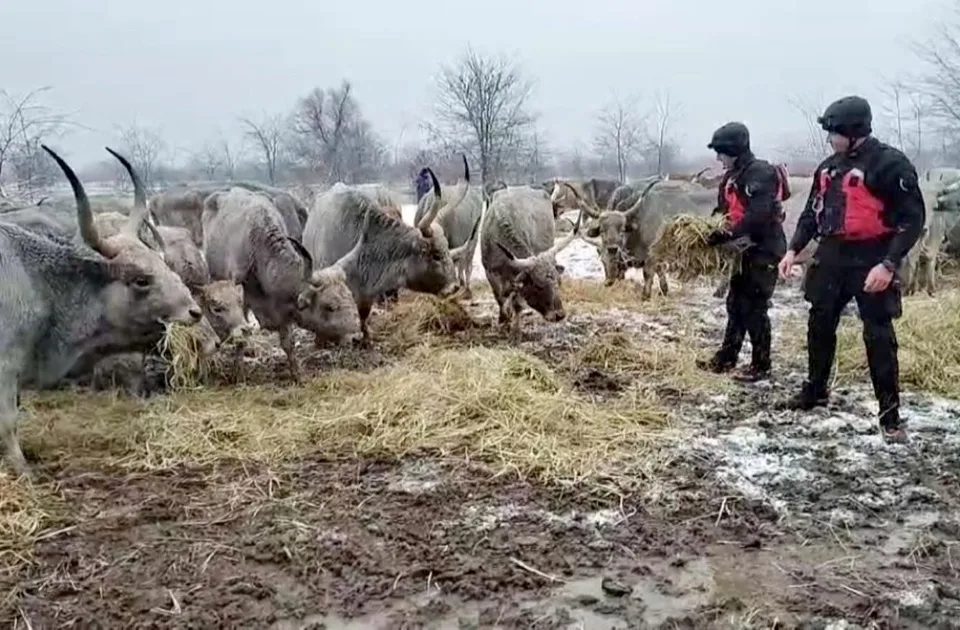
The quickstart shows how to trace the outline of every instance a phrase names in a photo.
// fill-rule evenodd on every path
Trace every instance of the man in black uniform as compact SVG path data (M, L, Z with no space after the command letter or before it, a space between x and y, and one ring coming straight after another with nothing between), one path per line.
M872 114L867 100L849 95L830 104L818 121L827 133L835 154L823 161L814 173L810 196L800 217L792 243L779 266L780 276L788 277L796 256L813 237L819 237L819 244L808 276L805 297L811 304L808 323L808 378L800 392L783 402L789 409L808 410L828 403L828 382L836 348L836 333L841 313L850 300L855 298L863 326L863 335L872 383L879 405L879 422L886 439L901 442L906 440L899 413L899 376L896 337L892 321L901 315L900 287L896 274L904 257L920 237L925 220L924 202L919 187L916 169L903 153L871 137Z
M719 187L718 211L726 215L728 229L718 230L709 236L708 241L711 245L733 246L736 242L745 244L741 267L731 278L726 304L728 320L721 348L711 359L697 361L700 368L719 373L728 371L736 366L745 335L749 334L752 347L752 361L749 367L739 372L734 378L743 382L754 382L767 377L771 369L771 329L768 310L777 279L777 263L784 254L786 245L781 219L781 201L786 189L776 168L767 162L756 158L750 148L749 132L746 126L737 122L730 122L716 130L708 147L716 152L726 171Z

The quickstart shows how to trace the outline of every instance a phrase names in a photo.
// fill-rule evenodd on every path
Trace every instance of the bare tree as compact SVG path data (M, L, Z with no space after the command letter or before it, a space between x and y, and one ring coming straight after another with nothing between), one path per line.
M825 100L821 93L816 96L795 96L788 98L788 103L802 119L804 127L803 136L796 146L791 148L792 157L818 162L829 153L826 136L816 119L823 113Z
M145 186L149 189L153 188L158 181L162 162L166 155L168 148L159 129L139 125L135 120L128 125L117 127L117 134L120 140L119 150L130 162L137 171ZM129 176L119 163L115 163L115 180L121 188L128 189L133 186Z
M292 118L292 127L297 139L294 149L298 158L325 181L343 181L353 183L378 176L387 162L387 150L384 142L374 131L369 121L364 118L349 81L344 80L339 87L325 89L317 88L300 100Z
M887 80L881 90L885 98L883 105L883 111L891 126L896 146L915 162L920 159L923 153L924 125L926 121L927 100L924 93L913 88L901 79Z
M4 180L16 180L21 194L30 197L33 192L48 184L55 171L39 146L51 137L61 135L71 123L68 115L56 111L40 102L42 97L51 88L42 87L31 91L22 96L15 96L0 89L0 195L4 194L2 184Z
M637 113L637 99L633 97L624 102L616 97L598 113L593 145L596 152L601 160L611 159L616 163L618 180L625 183L630 166L644 146L644 133L648 115Z
M654 106L652 123L648 131L648 141L650 146L648 152L651 158L655 158L656 173L663 175L670 168L675 160L679 157L677 147L669 140L674 123L679 119L680 109L679 104L673 101L668 90L657 94Z
M240 146L235 146L221 133L217 138L207 143L191 156L191 166L193 170L201 172L207 180L212 180L222 177L228 181L233 181L237 165L241 153Z
M527 104L532 92L532 84L523 77L519 65L503 57L484 57L469 47L454 65L441 67L437 82L436 123L425 125L431 138L450 152L461 151L474 154L478 159L482 181L491 181L501 177L511 161L516 163L517 154L525 139L531 137L536 117L527 111Z
M269 183L275 186L277 182L278 168L284 148L284 136L285 120L282 115L264 115L258 123L249 118L242 118L241 122L245 129L245 136L251 140L255 150L258 154L262 166L266 171Z

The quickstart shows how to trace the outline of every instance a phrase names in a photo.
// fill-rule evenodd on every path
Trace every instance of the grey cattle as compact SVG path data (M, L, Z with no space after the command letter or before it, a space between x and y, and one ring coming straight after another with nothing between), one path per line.
M368 196L347 187L331 188L315 199L304 232L304 246L313 258L315 270L337 264L343 270L358 307L364 339L370 339L367 322L372 305L384 295L402 288L430 294L447 295L459 289L452 257L460 254L456 249L451 251L442 230L434 229L433 220L442 207L436 206L413 227L383 213ZM439 187L435 183L435 192L439 193ZM358 245L350 249L355 239Z
M199 246L203 245L202 214L205 200L213 193L227 191L235 187L264 195L271 201L281 216L287 235L300 242L307 214L306 208L296 197L282 190L251 182L228 182L190 186L182 186L170 189L154 196L150 201L150 212L158 224L185 228L189 230L195 244Z
M947 176L939 179L921 180L920 186L925 206L925 222L922 234L904 261L900 274L904 293L910 295L924 288L930 296L935 294L936 286L937 266L940 250L949 233L957 226L960 215L960 179L950 180Z
M311 274L313 262L308 252L294 239L288 235L279 212L266 196L239 187L214 193L206 199L203 214L204 250L212 279L230 280L243 286L245 303L265 329L279 332L281 346L287 356L292 375L299 380L301 371L293 353L292 324L296 324L315 334L317 343L342 341L358 333L360 325L356 305L344 280L343 271L336 267Z
M559 291L560 278L565 269L555 261L557 254L571 243L578 234L583 215L581 209L574 230L557 242L555 238L555 220L549 196L545 191L524 186L506 188L495 193L483 219L481 243L481 261L499 307L499 322L503 325L511 325L514 336L520 335L520 315L525 305L529 305L549 322L558 322L566 317Z
M471 283L474 260L477 243L478 226L483 213L483 196L479 189L470 186L470 174L466 156L463 155L464 181L452 186L448 186L444 192L431 169L427 170L433 181L433 189L425 194L418 204L414 220L416 224L438 204L442 207L436 214L433 225L438 226L446 237L449 246L456 255L452 255L463 297L469 300L472 296ZM434 190L441 190L441 195L436 194Z
M564 210L571 210L584 209L581 199L592 206L599 208L606 208L614 191L623 184L615 180L592 178L581 181L554 180L540 185L551 195L550 200L552 204L555 217L559 217Z
M136 238L137 225L146 215L145 199L138 195L128 228L113 237L102 238L95 228L88 198L72 169L48 147L43 146L65 173L75 197L79 230L92 251L74 246L67 241L56 241L9 223L0 223L0 336L0 437L4 443L6 460L17 473L29 475L17 435L17 400L20 387L46 387L55 384L83 357L153 346L162 337L168 322L196 324L203 314L183 283L157 255ZM139 177L128 161L111 151L124 165L136 183Z
M683 180L664 180L654 179L638 192L620 192L618 197L624 201L636 200L624 210L601 210L586 202L584 211L597 221L587 232L585 239L598 249L605 272L605 282L608 286L623 278L628 267L642 269L644 280L641 295L644 299L651 297L654 275L658 278L660 290L665 295L669 288L662 264L650 256L651 248L660 236L666 221L680 214L687 213L707 217L716 206L717 192Z
M143 221L150 229L142 230L139 238L163 255L165 262L183 281L193 294L204 312L204 318L198 325L214 334L203 335L204 351L208 354L217 348L217 340L224 341L230 338L241 339L248 329L243 307L243 291L241 286L225 281L212 282L209 268L201 251L193 242L189 231L185 228L165 226L153 226L147 221ZM95 216L94 221L100 235L109 236L121 232L127 220L124 215L114 212L105 212Z

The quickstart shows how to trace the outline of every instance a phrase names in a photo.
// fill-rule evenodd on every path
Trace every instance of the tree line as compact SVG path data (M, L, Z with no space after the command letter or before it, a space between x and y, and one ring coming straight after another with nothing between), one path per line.
M573 177L606 176L624 181L632 177L694 168L674 140L682 121L683 107L665 90L649 94L615 94L594 112L592 129L585 130L585 140L569 147L552 147L533 105L534 85L519 63L502 55L484 55L469 47L452 63L442 65L436 79L433 108L420 124L425 142L391 144L365 115L356 87L347 79L332 87L317 87L297 100L289 110L237 119L238 134L219 133L201 146L183 150L168 145L161 130L132 122L115 129L122 149L152 189L182 181L252 179L275 185L328 185L338 181L350 184L377 181L408 181L425 165L433 166L443 179L457 178L461 167L457 155L467 153L482 182L533 183L558 175ZM954 20L941 22L932 36L914 46L918 69L910 76L885 79L873 95L877 132L887 141L902 149L920 168L960 164L960 0L954 0ZM19 96L0 90L0 194L32 198L59 180L57 171L39 147L81 126L70 113L57 111L47 103L51 90L47 86ZM784 125L800 130L772 156L787 162L793 172L811 169L828 151L816 118L830 99L821 94L789 97L787 101L796 115ZM114 161L106 160L82 171L89 180L125 182Z

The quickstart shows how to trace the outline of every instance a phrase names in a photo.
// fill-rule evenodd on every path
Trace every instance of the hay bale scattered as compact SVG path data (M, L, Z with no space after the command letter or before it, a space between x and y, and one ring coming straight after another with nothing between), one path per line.
M650 256L661 262L682 281L703 277L714 279L728 277L739 263L739 255L728 247L714 247L707 244L707 236L712 232L723 227L725 219L721 216L712 216L708 217L686 214L681 214L669 220L664 224L660 236L651 248Z
M30 560L33 544L37 537L54 523L55 519L46 509L55 500L51 496L41 496L41 489L22 482L4 472L0 472L0 578L7 580L13 579L19 567Z
M475 328L477 324L463 306L460 301L454 298L444 298L423 294L405 295L396 303L387 309L378 320L374 330L378 339L403 348L421 343L424 334L449 335Z
M439 455L486 463L496 470L548 481L616 482L630 488L649 478L658 464L670 410L648 397L626 397L608 404L598 404L575 391L546 363L521 351L479 347L449 349L418 347L402 362L366 373L341 370L327 372L297 388L266 386L197 389L140 402L101 394L83 396L55 393L44 396L44 408L32 408L37 420L24 425L23 443L50 461L61 458L81 467L86 459L91 465L146 470L180 465L204 465L229 460L275 463L311 456L399 459L414 455Z
M209 378L213 371L216 359L215 354L211 352L209 335L210 331L198 325L191 326L174 324L167 327L166 333L160 343L161 354L170 362L167 373L169 386L174 389L183 389L199 387Z

